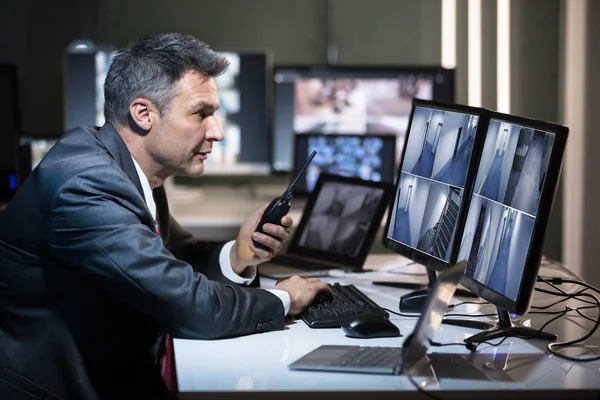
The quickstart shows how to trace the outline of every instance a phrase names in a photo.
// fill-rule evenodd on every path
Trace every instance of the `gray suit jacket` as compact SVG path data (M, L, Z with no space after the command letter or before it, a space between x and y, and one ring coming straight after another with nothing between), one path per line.
M284 311L281 301L269 291L235 285L221 274L218 259L222 243L205 243L197 241L169 215L164 189L160 188L154 191L162 237L156 235L153 219L145 203L141 186L132 160L123 141L109 124L98 130L91 128L77 128L66 132L33 172L0 217L0 399L78 399L159 398L165 394L156 363L156 344L162 332L169 332L176 337L194 339L212 339L243 335L284 328Z

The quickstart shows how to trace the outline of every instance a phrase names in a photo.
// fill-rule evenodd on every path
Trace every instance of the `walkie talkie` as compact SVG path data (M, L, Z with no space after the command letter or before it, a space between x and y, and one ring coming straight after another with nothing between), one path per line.
M281 219L289 212L290 206L290 201L292 197L292 191L298 180L303 174L314 157L318 153L314 149L300 172L281 196L274 198L265 210L255 230L255 232L265 233L262 228L265 223L269 223L281 225ZM270 250L267 247L253 240L254 245L259 248L266 250Z

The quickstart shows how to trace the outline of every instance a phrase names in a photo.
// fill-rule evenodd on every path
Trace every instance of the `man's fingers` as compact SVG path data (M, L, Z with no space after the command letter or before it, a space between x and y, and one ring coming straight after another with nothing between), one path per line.
M270 224L264 224L263 227L263 231L268 234L272 236L276 237L280 239L280 241L284 241L288 239L290 235L290 232L285 228L279 225L268 223Z
M258 247L252 242L250 242L249 246L252 252L262 260L270 260L274 255L275 254L271 251L262 249L263 248Z
M280 241L268 235L260 233L261 232L254 232L252 235L252 239L262 244L272 250L276 252L280 250L282 245Z
M282 217L281 224L284 227L288 227L288 228L293 226L293 219L288 215L284 215L286 216Z
M318 286L318 293L326 296L331 299L333 298L333 293L331 287L326 283L321 281L317 284Z

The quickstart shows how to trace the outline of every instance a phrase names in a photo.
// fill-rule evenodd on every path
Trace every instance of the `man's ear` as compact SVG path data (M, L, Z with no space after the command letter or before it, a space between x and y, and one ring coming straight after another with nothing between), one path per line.
M137 98L132 101L129 107L131 122L135 123L140 130L147 132L151 129L153 121L154 114L153 112L154 108L152 104L148 99L142 98Z

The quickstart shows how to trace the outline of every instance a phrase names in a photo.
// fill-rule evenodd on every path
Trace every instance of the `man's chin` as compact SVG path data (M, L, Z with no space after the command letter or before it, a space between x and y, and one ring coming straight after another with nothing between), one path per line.
M200 177L204 172L204 165L202 164L200 165L196 165L191 168L188 170L187 170L185 175L189 177Z

